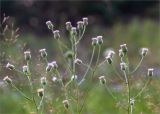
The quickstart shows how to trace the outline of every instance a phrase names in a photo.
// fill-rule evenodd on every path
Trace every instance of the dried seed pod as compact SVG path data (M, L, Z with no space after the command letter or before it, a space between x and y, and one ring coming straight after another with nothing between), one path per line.
M71 23L72 22L66 22L66 30L71 31L72 26Z
M101 84L105 84L106 82L105 76L100 76L99 79Z
M77 58L78 59L75 59L74 63L79 64L79 66L82 62L82 60L81 60Z
M125 71L127 67L126 63L122 62L121 61L120 66L122 71Z
M142 48L141 50L141 54L143 57L147 55L148 51L148 48Z
M153 68L149 68L148 71L148 76L152 77L153 75L154 68L153 70Z
M47 56L47 54L46 49L40 49L39 51L42 58L46 58Z
M104 44L103 43L103 37L101 36L97 36L97 43L100 45Z
M53 64L52 63L48 63L46 68L46 72L50 72L53 68Z
M45 86L47 84L47 80L46 77L41 77L41 79L40 80L42 85Z
M125 44L120 45L121 48L123 53L126 54L128 52L127 45Z
M44 89L42 88L38 89L37 90L38 96L42 98L44 94Z
M77 35L77 31L76 27L72 27L71 32L72 35L75 36Z
M69 101L67 100L63 100L63 102L62 102L64 106L65 109L68 109L69 107Z
M92 46L96 46L98 43L97 38L92 38Z
M23 73L25 74L29 74L29 69L27 65L26 65L24 66L23 67Z
M85 17L83 19L84 26L87 26L88 24L88 19L89 18Z
M83 30L84 22L82 21L78 21L77 24L77 29L79 30Z
M60 37L59 30L55 30L54 32L53 30L54 37L55 39L59 39Z
M106 58L106 59L108 63L108 64L112 64L113 61L111 56L109 54Z

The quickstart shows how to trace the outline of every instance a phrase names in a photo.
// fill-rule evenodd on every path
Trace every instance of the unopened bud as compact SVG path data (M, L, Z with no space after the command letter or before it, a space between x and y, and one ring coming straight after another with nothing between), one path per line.
M108 55L106 58L106 59L108 63L108 64L112 64L113 60L112 62L112 57Z
M101 36L97 36L97 42L99 45L103 44L103 37Z
M55 30L54 32L53 30L54 37L55 39L59 39L60 37L59 30Z
M89 18L85 17L83 19L84 26L87 26L88 24L88 19Z
M72 27L71 22L66 22L66 30L70 31Z
M101 84L105 84L106 82L105 76L100 76L99 79Z
M37 92L39 97L43 97L44 93L44 89L42 88L38 89Z
M120 45L121 48L123 53L126 54L128 50L126 44L124 44Z
M72 27L71 32L71 33L73 36L77 35L77 31L76 27Z
M74 55L73 51L68 51L65 53L65 57L68 59L72 59Z
M40 80L42 85L45 86L47 84L47 80L46 77L41 77L41 79Z
M122 62L121 64L120 62L120 66L122 71L126 70L127 66L126 63Z
M148 51L148 48L142 48L141 50L141 54L143 57L147 55Z
M14 70L15 68L15 66L9 63L7 63L6 68L8 68L10 70Z
M30 51L25 51L24 54L25 61L26 59L27 61L31 59L31 52Z
M51 21L47 21L46 24L48 28L48 29L53 30L53 26L54 27Z
M23 72L24 74L28 74L29 73L29 69L27 65L23 66Z
M42 58L46 58L47 56L47 54L46 49L40 49L39 51Z
M96 46L98 43L97 38L92 38L92 46Z
M79 30L83 30L84 23L82 22L84 21L78 21L77 24L77 29Z
M75 59L74 63L79 64L83 63L82 62L82 60L81 60L77 58L78 59Z
M3 82L4 81L9 84L12 83L12 79L7 76L3 78Z
M65 109L68 109L69 107L69 101L67 100L65 100L61 103L63 103Z
M149 68L148 71L148 76L152 77L153 75L154 68L153 70L153 68Z

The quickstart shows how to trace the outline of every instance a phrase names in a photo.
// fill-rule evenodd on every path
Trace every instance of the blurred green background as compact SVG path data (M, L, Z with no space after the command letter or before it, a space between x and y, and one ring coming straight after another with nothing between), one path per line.
M13 72L6 70L5 65L8 61L16 65L21 70L25 62L23 58L23 52L26 50L31 50L33 59L32 64L35 71L34 74L35 89L39 87L39 78L45 74L44 66L40 59L38 49L45 48L47 49L49 61L56 60L62 67L63 65L62 57L60 54L52 34L44 23L48 20L52 21L56 29L60 30L61 40L65 43L69 45L69 39L67 36L65 29L65 22L70 21L72 22L73 26L76 26L76 22L82 19L82 17L88 17L89 21L84 37L79 46L79 58L88 64L91 53L91 38L101 34L104 38L104 42L100 59L104 60L104 53L106 49L112 49L116 52L115 63L116 67L119 67L119 60L118 53L119 45L126 43L129 50L129 57L131 69L134 68L140 59L139 53L139 49L143 47L149 47L149 54L145 59L137 73L135 74L134 81L136 85L132 86L138 89L133 91L137 92L143 85L146 79L145 73L146 75L147 68L152 67L155 69L154 74L155 74L151 83L142 95L142 96L137 99L134 110L134 114L160 114L160 97L159 93L160 89L160 25L159 21L160 19L160 3L158 0L150 1L131 1L127 0L123 1L113 1L107 0L93 1L55 0L57 1L45 0L38 1L36 0L9 0L11 1L0 0L1 16L1 25L2 23L3 15L10 16L8 23L11 30L12 26L12 22L14 22L14 28L19 27L19 36L16 42L14 42L9 40L5 41L1 34L0 41L0 114L33 114L32 109L33 107L31 103L27 103L15 90L3 83L3 78L7 75L11 76L16 85L29 94L29 89L25 78L16 72ZM123 105L123 102L114 102L104 88L100 86L97 80L97 76L96 75L94 84L85 84L82 90L86 91L85 85L91 88L86 96L86 102L83 114L123 114L127 113L123 109L119 108L119 105ZM59 114L65 114L61 101L62 99L62 92L58 90L58 86L51 81L49 81L49 91L45 106L47 114L52 114L56 113L56 110L63 109L59 111ZM112 71L106 64L101 70L100 74L105 75L113 81L108 81L107 86L121 99L125 99L123 85L121 87L119 82ZM8 32L8 39L10 39L10 32ZM63 68L61 72L65 75ZM79 71L84 71L83 67ZM115 88L120 88L120 90L116 90ZM47 79L51 80L51 76ZM77 75L81 75L81 72Z

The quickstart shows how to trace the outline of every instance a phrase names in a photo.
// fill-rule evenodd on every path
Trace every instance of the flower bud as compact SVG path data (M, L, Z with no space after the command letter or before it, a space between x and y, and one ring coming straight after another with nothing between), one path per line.
M142 48L141 50L141 54L143 57L147 55L148 51L148 48Z
M3 82L4 81L9 84L12 83L12 79L7 76L3 78Z
M100 76L99 79L101 84L105 84L106 82L105 76Z
M7 63L6 68L8 68L10 70L14 70L15 68L15 66L9 63Z
M75 59L74 63L79 64L79 66L82 62L82 60L81 60L77 58L78 59Z
M69 101L67 100L65 100L61 103L63 103L65 109L68 109L69 107Z
M46 49L40 49L39 51L41 55L42 58L46 58L47 56L47 54Z
M57 63L55 62L57 61L53 61L52 63L53 67L53 69L57 69L58 67Z
M52 63L48 63L47 67L46 68L46 72L50 72L53 68L53 64Z
M40 80L42 85L45 86L47 83L46 77L41 77L41 79Z
M83 19L84 26L87 26L88 24L88 19L89 18L85 17Z
M103 39L102 38L104 37L100 36L97 36L97 42L99 45L103 44Z
M65 53L65 57L69 59L72 59L74 55L73 51L68 51Z
M119 49L119 55L120 57L124 57L124 53L123 53L122 49Z
M84 23L82 22L84 21L78 21L77 24L77 29L79 30L83 30Z
M43 97L44 93L44 89L42 88L38 89L37 92L39 97Z
M72 26L71 23L72 22L66 22L66 30L71 31Z
M98 43L97 38L92 38L92 46L96 46Z
M77 75L73 75L71 78L72 81L77 80Z
M153 70L153 68L149 68L148 71L148 76L152 77L153 75L154 68Z
M77 31L76 27L72 27L71 32L71 33L73 36L77 35Z
M30 51L25 51L24 54L25 61L26 59L27 61L31 59L31 52Z
M120 45L121 48L123 53L126 54L128 50L126 44L124 44Z
M127 66L126 63L122 62L121 61L120 66L122 71L126 70Z
M113 60L112 62L112 58L109 54L106 58L106 59L108 63L108 64L112 64Z
M59 30L55 30L54 32L53 30L54 37L55 39L59 39L60 37Z
M29 72L28 66L26 65L24 66L23 67L23 72L24 74L28 74Z
M48 29L53 30L53 26L54 27L51 21L47 21L46 24L48 28Z

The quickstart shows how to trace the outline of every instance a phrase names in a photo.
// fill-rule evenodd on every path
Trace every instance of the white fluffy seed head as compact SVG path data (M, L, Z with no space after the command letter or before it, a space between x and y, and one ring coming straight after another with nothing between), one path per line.
M76 27L72 27L71 30L71 32L73 36L77 35L77 31Z
M77 24L77 29L79 30L83 30L84 22L82 21L78 21Z

